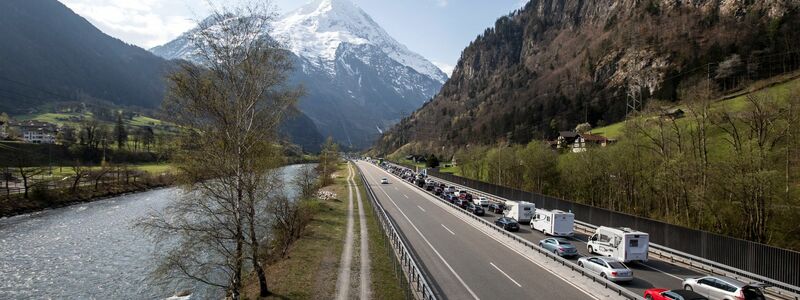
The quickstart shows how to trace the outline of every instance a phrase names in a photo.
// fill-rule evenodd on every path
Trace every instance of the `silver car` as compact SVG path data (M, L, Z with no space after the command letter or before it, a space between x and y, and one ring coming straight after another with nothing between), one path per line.
M731 278L719 276L707 276L698 278L689 278L683 281L683 285L684 289L691 290L708 298L714 300L762 300L766 299L760 289L766 285L759 283L748 284Z
M622 263L612 258L597 256L599 257L583 257L578 259L578 265L589 270L600 274L600 276L613 282L628 282L633 280L633 271Z

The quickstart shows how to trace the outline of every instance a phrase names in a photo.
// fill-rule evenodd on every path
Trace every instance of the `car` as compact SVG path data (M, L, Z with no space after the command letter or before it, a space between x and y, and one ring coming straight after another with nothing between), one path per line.
M491 212L499 214L502 214L505 208L504 204L500 203L492 203L488 206L488 210Z
M477 205L471 202L469 202L467 206L467 210L468 210L474 214L480 216L486 215L485 214L485 210L479 205Z
M710 299L721 300L761 300L766 299L761 290L765 285L761 283L754 283L748 284L735 279L719 276L706 276L697 278L688 278L683 281L683 286L685 290L690 290L702 295Z
M693 291L677 289L675 290L669 290L658 288L653 288L645 290L644 294L644 298L650 300L708 300L708 298Z
M488 207L490 203L490 202L487 197L484 197L483 196L473 199L473 202L478 205L485 207Z
M456 202L454 204L458 206L463 209L467 209L467 207L470 202L463 199L457 199L457 197L454 201Z
M539 246L547 250L552 252L557 255L562 257L569 256L577 256L578 254L577 248L565 239L559 238L547 238L539 241Z
M388 183L388 178L385 178L385 177L381 179L381 184L388 184L389 182Z
M614 282L629 282L633 280L633 271L628 268L625 264L615 259L607 257L595 256L593 257L583 257L578 259L578 265L591 271L595 272L607 280Z
M439 187L435 187L433 193L438 196L439 196L443 193L443 189Z
M512 218L506 217L499 217L494 223L505 230L510 231L519 231L519 225L517 221Z
M451 194L447 193L443 193L443 200L444 198L447 202L455 204L455 199L457 199L456 197Z

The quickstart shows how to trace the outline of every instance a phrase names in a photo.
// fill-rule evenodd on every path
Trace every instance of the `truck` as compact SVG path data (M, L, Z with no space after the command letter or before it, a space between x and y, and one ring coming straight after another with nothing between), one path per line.
M504 216L515 219L518 223L526 223L530 222L533 216L535 209L535 204L530 202L522 201L505 201L505 207Z
M645 262L648 260L649 242L649 234L624 227L616 228L600 226L595 231L588 241L587 246L589 253L613 258L625 263L635 261Z
M574 218L574 214L570 212L566 212L559 210L536 209L530 225L532 230L540 231L546 235L557 236L573 236Z

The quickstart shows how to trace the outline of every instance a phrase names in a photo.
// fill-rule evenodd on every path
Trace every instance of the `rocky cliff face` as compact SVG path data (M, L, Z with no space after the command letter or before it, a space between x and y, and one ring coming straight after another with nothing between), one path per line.
M425 144L433 147L510 141L521 143L550 136L557 131L574 127L577 122L605 123L618 121L624 117L628 94L637 93L646 99L676 100L679 94L709 75L720 83L726 80L719 70L720 62L737 55L746 59L733 74L746 74L750 80L775 73L764 71L774 63L763 58L795 50L799 27L798 0L772 0L758 1L734 0L533 0L520 10L499 19L464 50L452 76L432 102L426 105L383 136L377 147L380 152L390 152L407 143Z

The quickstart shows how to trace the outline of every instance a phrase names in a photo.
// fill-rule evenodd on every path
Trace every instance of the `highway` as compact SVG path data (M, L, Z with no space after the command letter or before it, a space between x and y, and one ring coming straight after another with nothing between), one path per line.
M695 277L705 275L655 258L651 256L649 261L645 263L630 263L626 264L630 269L634 271L634 280L629 283L621 283L620 285L642 296L646 289L655 288L680 289L684 278ZM588 253L587 243L589 236L576 231L574 236L569 238L578 250L581 256L595 256ZM538 231L532 231L528 224L521 224L521 230L515 234L527 240L536 243L545 238L545 234ZM481 218L492 221L500 216L486 211L486 215ZM570 260L577 261L577 257Z
M455 215L455 209L441 204L434 197L415 187L392 176L377 166L364 162L357 162L357 165L374 191L379 201L403 233L433 281L434 289L441 293L442 298L455 299L598 299L596 291L591 287L574 283L570 277L580 277L577 273L555 275L510 247L498 241ZM389 184L379 184L382 177L389 178Z
M678 289L682 288L682 281L687 278L707 275L651 256L649 261L645 263L627 263L628 267L634 271L634 280L629 283L620 283L621 286L637 294L642 295L646 289L654 288ZM588 235L576 231L574 236L569 238L579 251L579 257L572 258L573 261L582 256L593 256L588 253L587 246ZM536 244L547 236L538 231L532 231L529 225L525 224L520 224L521 229L515 235ZM501 215L491 213L487 211L485 216L480 217L490 222L495 220ZM496 197L486 194L491 201L500 201ZM434 177L430 177L436 181L443 182L449 185L452 183L444 181ZM429 195L433 195L432 193L423 191L422 189L416 188L418 192L423 192ZM767 295L767 299L777 299L775 298ZM453 184L453 186L460 187L459 185Z

